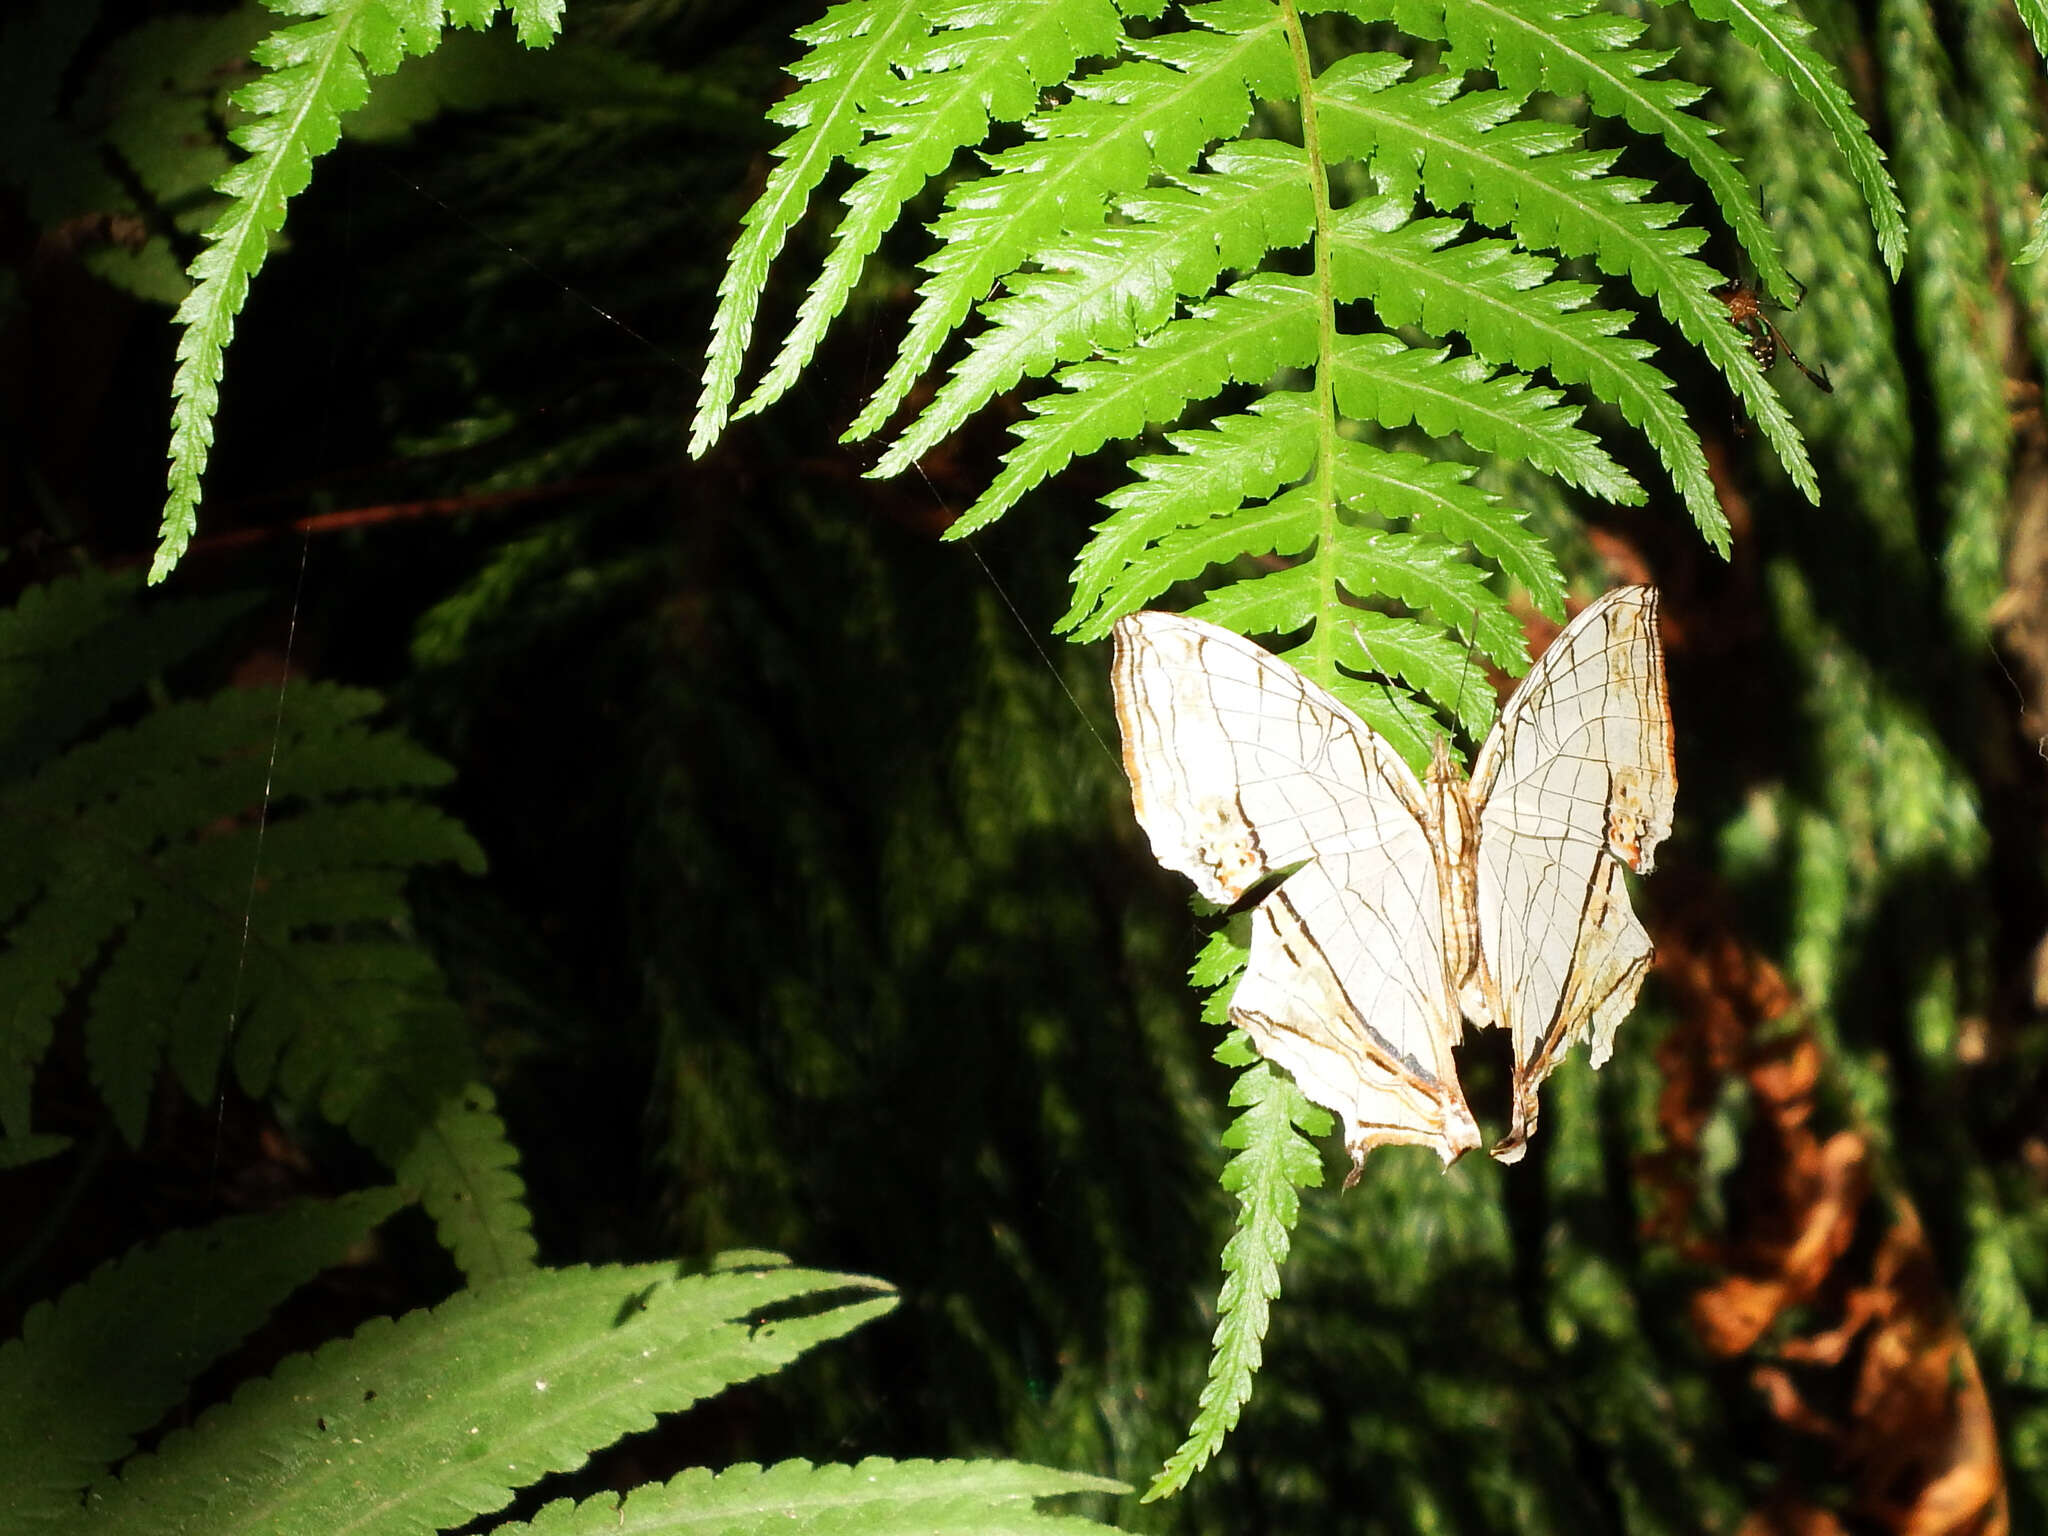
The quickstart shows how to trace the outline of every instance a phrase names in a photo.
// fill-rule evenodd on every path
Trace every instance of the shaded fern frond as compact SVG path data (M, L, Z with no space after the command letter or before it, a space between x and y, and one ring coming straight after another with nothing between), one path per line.
M195 1378L252 1332L286 1296L317 1274L338 1264L365 1235L403 1203L398 1191L385 1188L325 1201L302 1201L273 1212L228 1218L203 1229L173 1234L103 1265L57 1298L29 1308L20 1337L0 1345L0 1483L8 1512L20 1521L49 1524L78 1513L81 1492L133 1451L137 1438L182 1399Z
M876 1457L851 1465L817 1465L797 1459L764 1467L742 1464L719 1471L688 1469L664 1484L639 1487L623 1499L604 1494L573 1505L566 1500L547 1506L531 1521L497 1527L500 1532L528 1531L537 1536L601 1536L624 1525L656 1529L701 1526L728 1531L754 1530L796 1522L827 1530L857 1530L870 1536L925 1536L934 1532L973 1532L1007 1536L1081 1536L1106 1529L1092 1520L1036 1510L1036 1500L1078 1492L1119 1493L1129 1490L1113 1480L1009 1461L901 1461Z
M455 821L402 793L446 781L447 767L404 739L363 725L381 701L366 692L312 683L295 689L280 728L275 698L245 690L167 707L65 753L28 778L0 787L8 820L23 833L0 852L0 888L27 893L0 953L0 993L10 1000L0 1111L11 1128L25 1111L29 1071L47 1044L58 1009L91 970L85 1034L93 1076L126 1137L139 1141L151 1083L166 1057L194 1098L207 1099L232 1026L242 1085L258 1095L276 1086L302 1101L326 1093L325 1111L345 1122L361 1089L336 1102L334 1083L365 1084L365 1065L401 1048L414 1010L438 995L439 969L390 926L406 915L403 886L409 869L443 860L479 872L483 855ZM258 859L259 820L268 775L274 803Z
M886 1284L865 1277L783 1267L678 1278L673 1263L531 1272L459 1294L433 1310L368 1323L351 1338L285 1361L271 1377L252 1383L95 1489L92 1512L98 1521L213 1530L343 1529L374 1493L386 1528L442 1529L503 1506L516 1489L583 1464L592 1452L728 1386L763 1374L893 1308Z
M523 1272L532 1268L537 1248L530 1230L531 1216L523 1201L525 1186L515 1171L519 1154L510 1141L489 1088L473 1082L446 1103L432 1124L414 1137L411 1148L394 1162L400 1183L418 1190L422 1206L434 1221L441 1242L471 1286Z
M221 15L159 14L108 41L92 7L47 1L15 6L0 30L0 138L11 147L6 179L20 187L27 216L46 232L86 219L101 225L108 238L81 251L82 264L103 281L152 302L176 305L189 290L172 237L195 235L218 215L220 201L208 190L229 164L217 126L226 76L270 26L260 9L245 5Z
M89 572L25 589L14 607L0 610L0 777L17 774L41 761L148 681L193 653L253 602L249 596L161 599L139 606L137 580L124 574ZM0 921L11 910L0 901Z
M231 101L251 118L229 135L249 155L214 183L231 204L205 232L206 245L187 271L194 285L176 314L183 333L178 344L166 503L150 579L159 582L178 563L192 535L211 443L225 350L250 286L284 220L286 205L310 183L312 162L337 144L341 117L367 100L369 76L390 74L409 56L423 55L439 44L445 24L475 28L487 25L500 9L510 9L521 41L532 47L547 44L557 31L564 0L447 0L446 4L420 5L403 0L277 0L272 9L307 18L281 28L256 46L251 57L265 73L236 92Z
M319 1110L416 1183L465 1269L517 1268L532 1253L500 1129L483 1099L421 1137L472 1072L463 1022L434 960L410 940L404 886L413 869L439 862L480 871L482 852L459 825L416 795L448 779L448 766L403 737L370 727L376 695L319 684L293 684L281 712L275 693L240 690L168 705L64 749L78 729L134 695L244 606L239 600L138 603L135 580L91 575L30 590L0 621L0 804L11 835L0 844L0 1126L10 1138L28 1131L29 1085L64 1011L80 1014L89 1069L123 1135L138 1142L158 1074L166 1063L194 1099L212 1099L229 1043L242 1085Z

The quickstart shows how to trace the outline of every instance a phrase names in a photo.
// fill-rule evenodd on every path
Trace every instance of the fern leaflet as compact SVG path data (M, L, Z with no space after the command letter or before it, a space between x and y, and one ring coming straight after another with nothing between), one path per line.
M1787 81L1824 121L1861 188L1877 237L1879 250L1894 280L1901 274L1907 242L1903 203L1886 166L1884 152L1876 143L1832 65L1807 42L1814 28L1779 0L1685 0L1689 9L1704 20L1721 22L1756 51L1767 67Z
M1714 141L1718 128L1687 110L1705 91L1691 82L1647 78L1673 55L1628 47L1645 30L1642 22L1595 8L1588 0L1396 0L1376 6L1352 0L1341 8L1360 19L1386 18L1411 35L1444 40L1451 46L1441 66L1453 77L1475 69L1490 69L1505 89L1523 96L1540 89L1564 97L1583 96L1593 112L1622 119L1636 131L1655 134L1689 163L1710 191L1754 267L1761 286L1783 304L1797 303L1796 289L1750 186L1732 157Z
M1260 0L1199 0L1181 7L1196 29L1155 39L1143 47L1148 56L1074 83L1072 100L1029 121L1026 129L1041 141L993 156L991 175L957 189L932 231L941 241L897 361L846 435L851 439L879 430L942 345L995 283L1048 242L1101 223L1104 198L1140 191L1156 168L1170 175L1189 169L1209 142L1236 134L1250 117L1250 94L1277 101L1292 95L1295 81L1280 10ZM888 474L911 460L899 442L874 472Z
M518 1150L510 1143L490 1089L473 1082L449 1099L435 1119L392 1164L401 1184L418 1189L422 1206L435 1222L440 1240L472 1286L524 1272L532 1267L537 1247L530 1231L531 1217L523 1202L524 1185L515 1171ZM413 1127L413 1116L404 1116L400 1134Z
M340 118L367 100L369 74L391 74L406 57L429 53L440 41L444 15L457 26L484 27L501 8L502 0L450 0L444 5L395 0L268 0L273 10L312 18L283 27L257 46L251 57L267 73L235 93L232 103L253 118L230 135L249 155L214 184L231 204L205 232L206 246L188 268L194 286L176 313L183 332L178 345L166 503L149 580L160 581L174 568L192 537L213 431L224 353L250 286L285 218L286 205L310 183L312 162L337 144ZM564 0L510 0L518 37L529 46L545 45L557 31Z
M946 1530L1006 1536L1084 1536L1105 1528L1081 1517L1041 1512L1032 1506L1037 1499L1080 1492L1119 1493L1129 1490L1112 1480L1008 1461L900 1461L871 1457L855 1465L816 1465L796 1459L764 1467L744 1464L717 1471L690 1468L663 1484L644 1486L619 1499L605 1494L574 1505L565 1500L546 1507L529 1523L497 1527L500 1532L528 1531L535 1536L602 1536L624 1525L656 1529L700 1524L726 1532L782 1531L796 1524L828 1530L856 1530L876 1536L922 1536Z
M787 390L813 355L826 328L842 309L863 267L912 195L949 163L956 151L980 141L991 123L1021 120L1037 106L1039 87L1066 80L1080 57L1115 54L1121 37L1118 17L1107 0L1041 0L1009 9L1000 22L988 22L984 6L961 4L923 8L933 27L923 70L905 84L886 76L887 89L860 103L859 127L867 141L838 153L862 171L846 198L847 213L834 233L834 247L772 366L738 413L762 410ZM707 442L722 422L723 397L729 397L767 268L743 240L721 286L721 309L712 329L714 367L723 345L731 360L716 383L708 379L694 440ZM906 6L879 29L900 45L907 44L921 11ZM796 123L794 102L775 112L778 121ZM884 68L904 68L900 58L883 54ZM830 63L814 53L804 72ZM861 11L871 22L876 8L863 5ZM747 272L750 288L733 278ZM811 168L824 168L813 154Z
M1588 284L1549 280L1554 265L1502 240L1476 240L1449 246L1465 226L1456 219L1411 219L1402 199L1366 199L1344 211L1332 233L1333 273L1341 299L1369 298L1387 325L1415 325L1437 334L1462 334L1484 362L1530 370L1543 367L1562 383L1586 385L1596 397L1615 403L1629 422L1645 432L1709 543L1725 553L1730 533L1697 436L1671 392L1671 380L1644 360L1652 350L1648 344L1615 334L1628 322L1625 314L1585 307L1597 292Z
M81 1492L134 1450L135 1439L179 1401L197 1375L243 1340L292 1291L321 1271L340 1263L355 1244L403 1203L397 1190L383 1189L226 1219L206 1228L176 1233L105 1264L54 1300L29 1309L21 1336L0 1347L0 1501L18 1518L48 1523L77 1514Z
M91 1512L97 1521L196 1525L215 1533L353 1529L373 1507L383 1528L439 1529L503 1506L519 1487L583 1464L591 1452L725 1387L763 1374L893 1308L883 1283L863 1277L784 1267L681 1278L665 1263L531 1272L459 1294L432 1310L368 1323L351 1338L285 1361L271 1377L253 1383L96 1489Z
M1710 358L1734 387L1802 492L1817 501L1818 489L1803 441L1714 294L1720 276L1691 256L1704 237L1700 230L1674 226L1680 208L1641 201L1648 184L1607 173L1616 155L1566 149L1577 135L1536 121L1507 121L1523 99L1507 92L1463 92L1457 76L1437 75L1399 84L1410 63L1391 55L1354 55L1331 66L1317 81L1320 119L1330 153L1370 160L1386 191L1402 196L1419 191L1443 212L1469 207L1479 223L1510 228L1523 246L1591 258L1605 273L1626 278Z

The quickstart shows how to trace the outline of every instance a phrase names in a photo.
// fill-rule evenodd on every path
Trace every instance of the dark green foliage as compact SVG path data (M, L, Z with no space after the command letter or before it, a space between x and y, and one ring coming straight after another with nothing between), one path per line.
M12 1136L28 1131L29 1081L64 1007L81 996L89 1069L125 1137L140 1141L158 1068L167 1062L194 1099L211 1099L225 1054L248 1093L279 1092L341 1124L363 1119L360 1134L388 1158L400 1157L464 1076L464 1055L433 960L399 934L406 872L443 859L480 872L483 854L459 826L409 793L446 779L446 766L401 736L365 727L376 696L320 684L299 685L287 712L269 690L229 690L207 699L166 704L47 757L75 728L105 711L231 613L234 605L177 604L139 615L134 581L88 576L31 593L8 617L4 662L20 709L0 729L21 747L15 774L0 784L0 806L17 833L0 851L0 906L10 927L0 958L0 994L9 999L0 1120ZM45 694L63 694L72 717L34 707Z
M1632 18L1570 4L1400 4L1317 18L1307 71L1257 7L1005 9L842 7L708 40L663 6L574 7L565 44L603 39L570 84L458 39L376 85L351 148L292 205L294 256L264 274L287 317L345 312L344 364L296 348L222 419L262 423L240 473L358 503L439 498L474 515L313 542L307 615L326 674L374 679L462 779L444 790L493 856L490 884L422 868L396 921L375 835L340 807L395 796L354 762L381 750L332 693L287 691L285 732L338 745L278 817L336 811L278 866L350 946L427 936L462 1004L372 1010L380 1084L357 1093L326 1013L284 992L281 1133L328 1169L347 1159L301 1110L322 1070L352 1133L393 1161L481 1296L579 1283L532 1268L532 1240L570 1260L764 1242L903 1284L896 1317L633 1443L518 1513L551 1530L717 1518L736 1527L1007 1528L1036 1496L1093 1478L905 1458L1010 1453L1145 1485L1202 1466L1172 1498L1118 1507L1132 1529L1721 1532L1792 1505L1859 1531L1905 1527L1918 1454L1974 1443L1934 1421L1886 1434L1853 1408L1896 1335L1856 1334L1837 1373L1799 1352L1874 1294L1868 1222L1837 1269L1738 1354L1710 1350L1695 1311L1717 1276L1773 1234L1766 1118L1739 1076L1712 1085L1696 1159L1672 1154L1698 999L1655 981L1605 1071L1560 1070L1528 1161L1511 1172L1388 1149L1341 1195L1269 1069L1251 1068L1241 1126L1181 978L1209 928L1145 859L1114 762L1099 649L1039 657L1026 632L1099 637L1120 610L1155 602L1308 638L1299 652L1414 752L1446 721L1485 730L1488 660L1516 670L1521 621L1627 573L1666 588L1681 768L1680 827L1638 900L1669 925L1709 907L1730 942L1782 961L1824 1062L1814 1124L1865 1141L1873 1183L1927 1227L1934 1301L1961 1308L2018 1530L2048 1517L2048 1266L2039 1133L2048 1045L2028 969L2043 927L2039 578L2027 563L2028 358L2048 354L2037 292L2006 268L2041 192L2038 68L1999 4L1886 9L1698 5ZM69 608L19 693L13 784L99 731L124 771L150 714L187 750L210 715L175 670L229 610L125 621L126 592L57 584L31 600ZM174 1492L256 1448L296 1457L281 1390L395 1339L435 1342L446 1267L283 1348L300 1351L378 1311L409 1314L325 1353L226 1365L176 1417L258 1385L161 1451ZM84 1023L102 973L92 959L60 1012L9 1178L79 1177L112 1138L64 1102L64 1050L90 1039L132 1111L161 1046ZM737 403L746 293L778 254L819 279L761 291L781 343L743 411L783 399L670 494L687 381L663 359L717 309L711 393ZM1704 286L1711 271L1803 305L1775 317L1835 396L1779 370L1777 404ZM165 851L203 841L169 813L203 778L191 750L156 792L134 771L79 813L163 819ZM828 437L908 404L890 460L931 476L858 487ZM981 512L1041 487L973 545L1025 622L937 528L994 484ZM974 430L983 406L1046 379L1006 470ZM395 1412L375 1473L402 1497L436 1425ZM283 429L317 405L345 419L337 465L282 457ZM773 65L794 57L803 82L776 110L792 153L747 161ZM1470 1041L1460 1063L1483 1119L1498 1116L1499 1042ZM1770 453L1798 424L1825 500L1807 506ZM495 1091L409 1103L470 1047ZM1775 1370L1841 1438L1807 1437L1757 1387ZM115 1457L149 1404L76 1419ZM249 854L246 791L204 829ZM441 120L447 106L545 101L532 115ZM902 212L939 218L931 251L887 234ZM847 214L829 242L799 215L843 190ZM1319 169L1299 131L1306 102L1331 110ZM243 316L244 365L276 334L260 302ZM1854 79L1904 193L1849 114ZM746 229L718 310L720 229ZM1107 513L1072 509L1052 475L1075 476ZM481 1477L446 1519L505 1496ZM126 1018L157 964L130 959ZM158 946L225 942L166 922Z

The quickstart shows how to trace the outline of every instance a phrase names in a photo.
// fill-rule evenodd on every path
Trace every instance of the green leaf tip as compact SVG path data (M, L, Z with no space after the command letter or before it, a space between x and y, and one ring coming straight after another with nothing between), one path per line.
M1327 1134L1331 1119L1305 1099L1291 1080L1260 1061L1239 1074L1230 1102L1244 1111L1225 1133L1224 1144L1237 1152L1225 1166L1221 1182L1238 1198L1237 1230L1225 1247L1213 1352L1195 1418L1183 1443L1167 1461L1142 1498L1147 1503L1176 1493L1217 1453L1251 1396L1252 1383L1263 1357L1262 1345L1299 1210L1299 1191L1323 1183L1322 1156L1307 1136Z
M479 28L507 6L500 0L459 0L447 6L404 0L268 0L272 9L296 19L258 43L250 56L263 73L233 94L232 103L249 116L229 136L247 155L215 181L213 189L231 199L227 208L204 232L205 245L186 271L192 285L173 319L182 330L176 353L166 498L148 578L152 585L165 580L191 545L211 448L225 353L252 283L285 223L287 206L310 184L314 162L338 144L342 118L366 103L370 76L389 74L408 58L432 53L444 34L444 23ZM544 46L558 34L566 0L508 0L518 37L529 46Z

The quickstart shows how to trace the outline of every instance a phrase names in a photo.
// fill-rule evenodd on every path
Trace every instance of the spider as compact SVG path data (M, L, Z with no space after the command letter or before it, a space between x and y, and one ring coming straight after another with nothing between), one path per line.
M1795 353L1780 331L1764 312L1764 301L1757 291L1741 283L1732 282L1712 290L1728 309L1730 323L1745 334L1751 354L1761 369L1770 370L1781 353L1816 387L1825 393L1832 394L1833 388L1824 368L1817 371L1808 367Z

